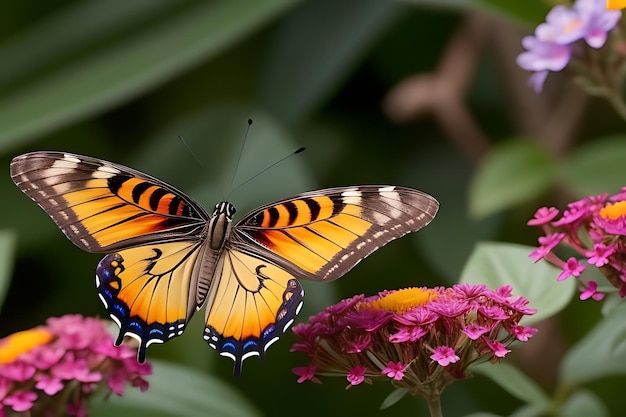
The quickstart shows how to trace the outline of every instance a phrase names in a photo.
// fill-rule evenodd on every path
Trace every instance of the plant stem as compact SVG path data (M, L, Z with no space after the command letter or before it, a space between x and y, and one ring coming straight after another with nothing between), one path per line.
M443 417L441 405L440 396L436 396L434 397L428 398L427 401L431 417Z
M608 91L605 96L622 119L626 120L626 104L623 100L619 92L612 91Z

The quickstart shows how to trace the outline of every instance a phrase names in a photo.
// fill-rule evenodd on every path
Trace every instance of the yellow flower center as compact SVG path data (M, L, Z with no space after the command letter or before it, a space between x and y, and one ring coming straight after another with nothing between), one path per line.
M423 305L436 298L437 294L435 291L423 288L412 287L392 292L377 300L366 303L370 308L388 311L398 314L402 314L418 306Z
M603 207L599 212L601 217L611 220L615 220L621 217L626 216L626 201L621 201L614 203L610 203Z
M16 360L21 355L40 345L46 344L52 339L52 335L48 331L41 327L18 332L8 336L0 340L0 364L10 363Z

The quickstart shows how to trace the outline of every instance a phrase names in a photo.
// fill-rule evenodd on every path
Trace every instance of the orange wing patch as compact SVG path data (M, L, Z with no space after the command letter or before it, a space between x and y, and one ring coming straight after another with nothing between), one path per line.
M16 185L47 212L71 241L82 249L92 252L108 252L157 240L164 237L169 239L179 237L183 239L201 230L208 217L202 208L172 187L153 178L132 169L93 158L57 152L37 152L16 157L11 164L11 175Z
M121 343L124 336L128 335L136 338L140 341L139 358L144 358L146 347L152 343L162 343L181 334L187 322L195 310L195 304L190 303L190 292L195 290L192 286L194 265L197 259L199 246L197 242L183 241L144 246L125 250L106 256L97 266L97 288L99 296L113 319L121 327L117 343Z
M204 337L210 346L219 351L221 355L229 357L235 362L235 375L241 373L241 364L247 357L263 355L266 349L279 338L293 321L302 306L303 291L299 283L293 276L282 269L255 257L241 252L227 250L219 261L217 275L222 270L221 276L214 279L207 299L206 326Z
M234 246L248 247L260 245L271 253L267 256L297 277L320 281L338 279L370 253L394 239L407 233L419 230L433 219L438 209L438 202L429 195L409 188L389 186L360 186L362 187L328 189L307 193L263 207L242 219L235 228Z

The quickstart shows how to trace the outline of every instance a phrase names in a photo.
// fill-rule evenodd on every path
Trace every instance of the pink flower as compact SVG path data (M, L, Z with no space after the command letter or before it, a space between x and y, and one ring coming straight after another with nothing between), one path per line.
M433 354L429 358L437 362L441 366L448 366L449 364L458 362L460 359L460 357L456 355L455 350L447 346L440 346L435 349Z
M492 350L494 355L499 358L504 358L509 351L504 344L496 340L485 340L486 343L488 347Z
M563 271L557 276L557 281L562 281L572 276L579 277L583 271L584 271L585 267L579 263L577 259L571 256L567 261L563 267Z
M619 290L619 296L626 297L626 219L626 186L620 192L612 196L607 193L589 197L570 203L561 217L548 224L541 224L541 228L546 232L546 236L539 237L540 247L531 252L530 257L537 260L542 258L562 269L556 280L561 281L572 277L578 280L583 289L581 299L602 299L603 294L597 292L595 283L589 285L579 279L588 266L594 266L605 276L609 283ZM553 251L558 244L569 247L579 254L564 261ZM581 258L586 260L588 265L583 265ZM555 236L562 236L558 240Z
M35 400L37 399L37 395L34 393L20 390L16 390L12 395L5 398L2 402L3 404L11 407L14 411L19 412L23 412L31 409Z
M558 214L559 210L554 207L546 208L548 207L543 207L538 209L534 216L534 218L528 221L526 225L533 226L540 226L548 223L552 221Z
M351 385L358 385L362 383L365 379L365 374L367 370L367 368L366 367L357 365L358 366L352 367L348 373L347 378Z
M614 246L608 246L601 243L596 243L593 247L593 251L588 251L587 254L589 263L598 267L605 265L609 262L608 257L613 254L615 250Z
M486 333L490 331L489 327L481 325L476 322L472 322L463 329L463 332L472 340L477 340L481 336Z
M599 301L604 298L605 294L597 291L598 288L597 281L589 280L586 285L581 292L580 297L581 300L586 300L590 298L595 299L593 300Z
M564 233L555 233L545 236L539 237L538 241L541 246L534 251L528 256L536 262L542 259L564 239L565 235Z
M399 381L404 377L404 372L406 369L408 367L400 362L395 362L389 361L386 367L381 370L381 373L394 380Z
M533 335L537 333L538 330L536 328L524 326L514 325L512 329L512 332L519 341L525 342L529 340Z
M321 381L315 377L316 370L315 366L305 366L303 367L297 367L292 369L293 373L299 376L297 383L301 383L308 380L313 381L311 382L321 383Z
M69 315L58 318L49 318L47 325L16 333L0 340L0 411L3 405L12 407L14 411L30 411L36 404L38 415L57 415L58 410L66 410L69 415L86 416L84 404L94 390L101 389L107 394L113 392L121 395L124 386L128 384L144 389L148 386L143 376L151 374L151 367L148 363L138 364L136 360L136 352L128 346L113 347L113 338L108 332L108 324L102 320L74 315ZM110 356L105 353L104 345L108 345Z
M536 310L529 307L526 298L513 296L511 286L503 286L493 291L482 285L461 284L448 288L407 288L394 291L385 291L370 297L358 296L330 307L310 318L309 323L297 325L292 329L299 339L290 350L306 353L309 365L292 369L301 383L307 380L320 382L315 376L320 374L333 375L345 375L351 386L367 381L387 380L415 395L430 398L433 392L439 393L453 381L470 377L468 366L477 361L497 362L508 352L507 346L515 340L524 341L533 336L535 329L519 326L519 322L524 316L534 314ZM359 325L369 317L386 317L374 326ZM432 366L435 360L440 366Z

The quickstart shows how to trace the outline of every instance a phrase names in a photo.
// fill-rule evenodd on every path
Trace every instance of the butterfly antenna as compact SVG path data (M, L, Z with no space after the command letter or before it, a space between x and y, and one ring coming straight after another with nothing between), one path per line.
M294 151L284 156L259 172L245 181L237 185L230 193L233 193L240 188L259 176L288 158L294 155L298 154L302 152L307 148L301 147Z
M194 152L188 144L180 134L178 138L188 151L196 163L200 168L203 172L205 168L196 156Z
M243 153L251 127L253 123L253 121L250 117L247 122L248 124L245 134L244 139L239 150L238 156L237 158L235 167L232 173L231 179L227 190L232 190L233 185L236 174L242 158ZM230 195L232 191L229 191L228 194Z

